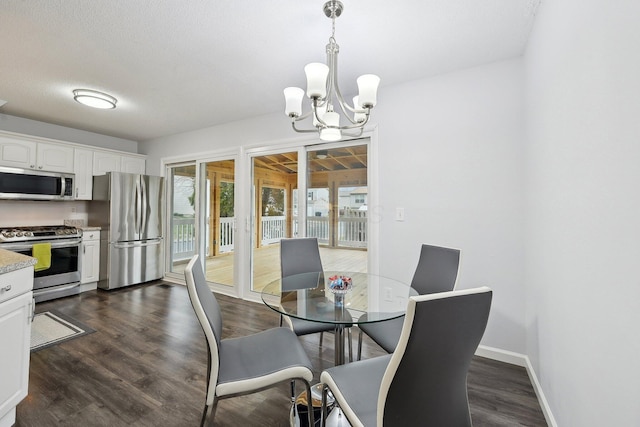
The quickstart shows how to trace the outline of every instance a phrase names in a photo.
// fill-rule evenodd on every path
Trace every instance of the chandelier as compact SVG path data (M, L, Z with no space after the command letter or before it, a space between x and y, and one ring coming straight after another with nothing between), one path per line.
M332 20L332 33L326 46L327 64L319 63L310 63L304 67L307 80L307 89L306 94L311 101L311 110L303 115L302 110L302 102L305 92L299 87L288 87L284 89L286 104L285 112L291 119L293 129L297 132L319 132L320 138L325 141L338 141L344 136L360 136L369 119L371 109L376 105L377 90L380 80L378 76L371 74L363 75L357 78L358 95L353 98L353 104L349 105L344 99L338 86L337 71L337 63L339 47L335 39L335 19L341 15L344 5L338 0L332 0L325 3L323 9L326 16ZM300 129L295 124L307 118L312 115L314 129ZM341 116L336 110L337 106L349 124L340 125Z

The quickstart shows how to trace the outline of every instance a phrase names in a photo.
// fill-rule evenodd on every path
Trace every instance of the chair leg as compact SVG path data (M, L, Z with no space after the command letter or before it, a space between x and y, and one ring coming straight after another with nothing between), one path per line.
M213 424L213 422L215 417L215 413L217 408L218 399L214 399L214 402L210 405L205 404L205 406L202 417L200 426L203 427L208 424L214 425ZM208 416L209 411L210 415Z
M349 358L349 362L353 362L352 340L352 328L348 328L348 346Z
M305 380L304 381L306 387L308 412L308 426L310 427L314 427L315 425L314 413L313 408L313 403L312 399L313 399L311 391L311 386L309 382Z
M359 329L358 341L357 354L357 359L358 361L361 360L362 346L362 338L363 334L361 329Z
M326 422L328 415L327 401L328 391L328 386L323 384L322 393L321 415L321 427L325 427L326 426Z
M319 343L319 347L321 347L322 349L323 343L323 339L324 333L322 332L320 332Z

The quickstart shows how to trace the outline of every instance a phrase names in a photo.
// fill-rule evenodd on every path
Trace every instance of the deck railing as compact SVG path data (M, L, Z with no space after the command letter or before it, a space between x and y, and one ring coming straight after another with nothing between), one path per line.
M367 222L366 211L359 212L357 216L340 217L338 224L338 247L366 248L368 239L367 232ZM187 259L195 254L195 218L173 218L173 240L172 245L174 261ZM261 244L266 245L279 242L281 238L286 238L286 216L272 216L270 217L262 217L262 229ZM235 217L220 218L219 253L233 252L234 248L235 228ZM328 217L307 217L307 236L318 238L319 243L325 245L329 243L330 226ZM298 235L298 221L293 219L294 235Z
M232 252L234 247L234 239L235 221L235 217L228 217L224 218L220 218L220 235L219 244L221 253Z
M281 239L286 237L286 216L269 216L267 217L263 217L261 222L262 228L261 244L266 245L279 242Z
M195 218L178 218L174 217L173 220L172 248L174 261L187 259L191 257L195 254Z

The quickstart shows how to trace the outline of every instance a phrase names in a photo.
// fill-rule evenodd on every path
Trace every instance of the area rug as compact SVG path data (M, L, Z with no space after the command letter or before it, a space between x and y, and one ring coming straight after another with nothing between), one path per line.
M31 352L33 352L47 348L75 338L95 332L95 330L70 317L63 314L55 310L51 310L35 314L31 327Z

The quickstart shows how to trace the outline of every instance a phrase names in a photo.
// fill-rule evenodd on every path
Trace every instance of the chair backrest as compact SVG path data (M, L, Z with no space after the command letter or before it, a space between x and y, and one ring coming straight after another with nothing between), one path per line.
M280 251L281 277L304 273L318 272L322 272L323 268L320 256L318 242L317 238L293 238L289 239L282 239L280 242Z
M184 272L189 296L192 305L207 340L209 356L209 370L207 390L207 405L213 404L217 382L219 366L219 360L218 351L220 343L222 328L222 319L220 307L213 293L207 285L202 266L199 260L199 255L194 255L186 267Z
M420 295L442 292L452 291L455 287L459 268L460 254L461 250L423 244L421 249L420 256L417 267L412 280L411 285Z
M486 287L418 296L410 298L399 342L384 375L378 400L377 413L378 425L390 425L471 426L467 389L467 374L473 356L485 331L492 299L492 290Z

